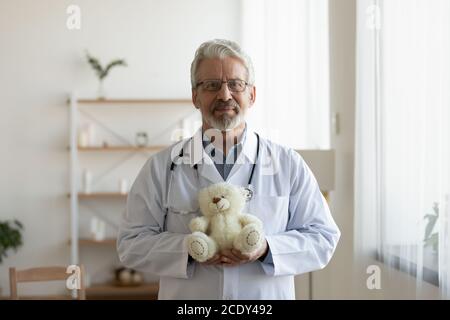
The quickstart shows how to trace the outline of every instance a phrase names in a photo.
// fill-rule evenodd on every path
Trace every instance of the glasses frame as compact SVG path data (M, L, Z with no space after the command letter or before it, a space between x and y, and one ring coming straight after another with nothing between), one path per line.
M215 79L206 79L202 81L201 81L196 84L196 88L197 88L202 85L206 82L211 81L216 81L221 82L221 86L216 90L208 90L204 88L203 89L208 92L218 92L221 90L223 83L227 83L228 90L231 92L236 93L241 93L245 91L248 85L249 87L251 84L241 79L231 79L224 81L225 80ZM228 84L231 81L242 81L245 85L242 91L239 91L231 90Z

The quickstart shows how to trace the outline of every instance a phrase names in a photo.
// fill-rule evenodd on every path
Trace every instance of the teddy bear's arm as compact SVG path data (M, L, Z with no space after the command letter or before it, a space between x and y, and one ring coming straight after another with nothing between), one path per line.
M206 233L207 230L209 225L209 218L203 216L201 217L197 217L191 220L189 224L189 227L192 233L197 231L201 232Z
M249 224L255 224L259 226L260 227L262 227L262 223L260 219L252 215L248 214L242 214L239 219L239 221L243 227Z

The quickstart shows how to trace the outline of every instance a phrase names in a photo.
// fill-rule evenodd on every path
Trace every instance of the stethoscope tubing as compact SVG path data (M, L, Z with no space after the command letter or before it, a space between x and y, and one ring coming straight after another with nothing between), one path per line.
M252 182L254 171L259 158L260 144L260 139L258 134L256 133L255 132L257 139L257 143L256 158L254 163L253 163L251 172L249 178L248 182L248 186L250 186ZM176 165L174 161L172 161L170 166L171 174L174 172ZM184 151L184 147L183 147L180 152L179 155L180 158L183 157ZM193 166L194 170L198 170L197 164L196 164Z

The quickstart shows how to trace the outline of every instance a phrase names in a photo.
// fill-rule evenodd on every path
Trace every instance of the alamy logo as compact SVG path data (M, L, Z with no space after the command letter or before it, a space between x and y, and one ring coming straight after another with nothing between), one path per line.
M371 5L367 7L366 12L366 27L371 30L379 30L381 27L381 11L379 6L377 5Z
M77 289L75 290L79 290L81 287L81 271L79 266L75 265L71 265L67 267L66 272L66 273L70 274L66 281L66 285L67 289L72 290Z
M69 5L66 10L66 12L69 16L67 17L66 24L67 29L72 30L80 30L81 28L81 10L79 6L77 5Z
M371 275L367 278L366 285L369 290L377 289L381 289L381 270L379 266L375 265L369 265L366 270L366 273Z

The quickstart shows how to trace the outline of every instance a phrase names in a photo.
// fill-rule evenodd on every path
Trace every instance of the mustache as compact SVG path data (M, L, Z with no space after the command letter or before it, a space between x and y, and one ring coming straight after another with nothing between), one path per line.
M232 100L226 101L221 101L219 100L215 102L212 107L211 112L214 112L217 108L230 107L237 109L237 111L240 111L240 107L238 103L236 101Z

